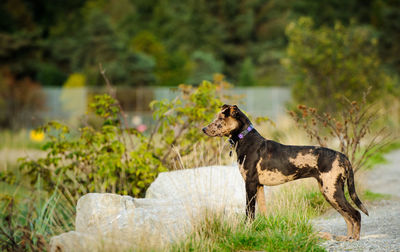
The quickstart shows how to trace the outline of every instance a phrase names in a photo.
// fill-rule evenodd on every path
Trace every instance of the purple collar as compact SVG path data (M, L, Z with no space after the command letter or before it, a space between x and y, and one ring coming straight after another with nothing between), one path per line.
M246 130L243 131L238 135L239 139L243 139L245 135L246 136L252 129L253 131L254 127L255 126L251 125L249 126L248 126Z

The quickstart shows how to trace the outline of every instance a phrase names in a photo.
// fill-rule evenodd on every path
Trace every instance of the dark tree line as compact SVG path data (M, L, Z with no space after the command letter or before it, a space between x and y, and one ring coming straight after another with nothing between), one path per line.
M334 0L324 1L302 0L297 1L225 0L216 1L212 0L74 0L67 1L40 0L5 0L0 3L0 70L10 72L18 79L27 78L46 86L52 85L59 86L63 84L71 73L79 72L87 77L89 86L102 84L97 65L102 62L116 85L142 86L147 85L174 85L184 82L195 82L201 79L208 78L215 72L223 72L231 82L241 85L289 85L288 81L283 77L286 72L280 62L285 56L288 40L285 34L285 28L291 21L296 20L301 16L310 16L317 27L324 26L332 27L338 20L344 25L355 23L361 26L368 26L376 33L379 41L379 55L383 64L391 71L397 74L400 70L400 43L400 2L396 0Z

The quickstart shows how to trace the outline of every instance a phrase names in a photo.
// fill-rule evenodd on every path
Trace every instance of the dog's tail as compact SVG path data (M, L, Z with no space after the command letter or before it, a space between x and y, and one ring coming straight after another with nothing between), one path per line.
M361 211L365 213L367 216L369 215L367 210L363 204L358 197L358 196L355 190L354 179L354 175L352 166L349 160L346 157L346 164L348 171L347 183L350 196L353 201Z

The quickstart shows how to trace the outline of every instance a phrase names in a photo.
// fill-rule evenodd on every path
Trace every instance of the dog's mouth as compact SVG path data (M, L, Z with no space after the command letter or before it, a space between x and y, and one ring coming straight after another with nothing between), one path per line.
M203 133L208 136L211 137L215 137L220 135L218 134L217 133L217 132L213 130L210 130L208 126L203 128L202 129Z

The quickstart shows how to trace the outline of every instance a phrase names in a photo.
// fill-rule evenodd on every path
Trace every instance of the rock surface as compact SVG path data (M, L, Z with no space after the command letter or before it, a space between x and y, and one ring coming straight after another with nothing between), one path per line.
M115 250L119 251L133 249L137 246L141 248L155 244L160 245L178 239L191 231L199 217L205 210L223 211L223 213L233 213L244 212L245 200L245 190L244 183L237 166L214 166L192 169L161 173L148 190L144 199L138 199L126 196L104 193L90 193L80 198L77 204L75 230L51 238L51 251L92 251Z
M205 207L220 210L220 208L230 208L225 210L239 212L244 211L245 201L245 188L244 181L240 174L237 166L211 166L193 169L179 170L170 172L160 173L156 180L152 183L146 193L146 198L170 200L195 208L200 208Z

